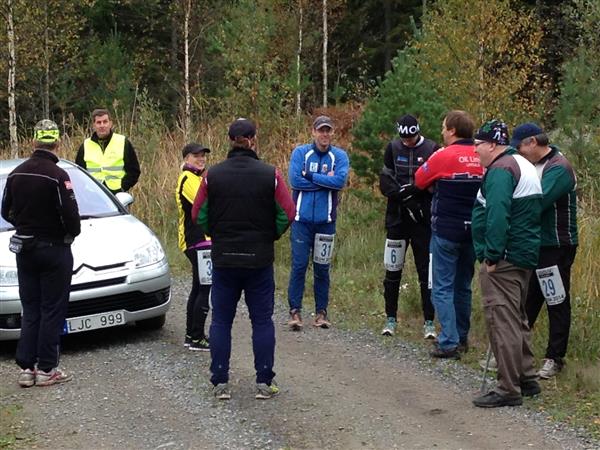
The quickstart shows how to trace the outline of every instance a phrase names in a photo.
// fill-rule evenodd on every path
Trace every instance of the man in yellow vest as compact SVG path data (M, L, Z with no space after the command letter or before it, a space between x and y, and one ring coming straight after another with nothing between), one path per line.
M75 162L102 183L114 194L123 191L127 191L136 184L140 175L140 168L136 153L130 141L124 136L113 132L109 111L105 109L95 109L92 113L93 127L94 131L93 135L85 140L78 150Z

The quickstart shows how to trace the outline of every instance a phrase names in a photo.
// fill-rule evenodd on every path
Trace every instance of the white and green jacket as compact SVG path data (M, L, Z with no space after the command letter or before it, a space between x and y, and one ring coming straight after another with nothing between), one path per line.
M482 184L476 198L472 219L472 231L474 248L479 262L486 260L491 264L496 264L501 258L519 267L530 269L537 267L539 252L541 227L542 189L535 167L523 157L517 154L515 148L509 147L488 166Z

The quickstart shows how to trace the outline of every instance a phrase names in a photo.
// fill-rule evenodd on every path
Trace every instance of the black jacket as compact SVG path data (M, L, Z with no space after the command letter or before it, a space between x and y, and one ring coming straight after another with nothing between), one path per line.
M274 242L278 237L276 227L276 211L275 188L276 172L274 167L259 160L255 152L249 149L235 147L228 154L226 160L210 168L206 176L208 191L208 233L212 239L212 259L214 267L234 267L257 268L266 267L274 261Z
M1 210L2 217L15 226L17 234L24 235L33 235L36 239L49 242L70 244L75 236L80 234L80 220L78 207L68 174L56 165L58 157L48 150L36 149L30 158L21 164L9 174L3 196Z
M390 142L386 148L384 156L384 166L380 175L380 190L388 199L386 211L385 225L387 229L400 226L408 221L423 223L429 226L432 195L426 191L421 191L414 187L414 175L417 170L440 146L435 142L422 136L415 147L406 147L399 138ZM401 187L407 185L411 185L402 192Z
M125 175L121 181L121 187L122 191L127 191L135 185L138 181L141 171L137 156L133 146L130 141L126 138L123 158ZM87 165L84 156L84 144L82 143L79 148L76 155L75 162L81 167L87 170ZM112 137L112 129L110 134L106 139L100 140L95 131L91 137L91 140L96 143L104 150Z

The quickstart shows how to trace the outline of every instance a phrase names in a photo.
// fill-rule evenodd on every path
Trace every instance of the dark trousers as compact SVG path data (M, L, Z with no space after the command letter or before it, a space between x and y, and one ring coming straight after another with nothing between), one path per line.
M560 247L541 247L539 259L538 268L543 268L557 265L564 286L566 297L562 303L555 305L547 305L549 324L549 338L545 356L561 364L566 354L570 330L571 318L570 289L571 267L575 258L577 246L564 246ZM527 315L530 326L532 329L545 301L540 288L538 280L534 272L530 280L526 308Z
M59 358L60 336L62 332L67 311L73 266L73 258L70 246L38 243L34 249L20 253L16 255L18 273L19 291L23 313L20 339L17 346L16 359L17 364L23 369L33 369L36 362L40 370L48 371L58 366Z
M201 340L205 338L205 324L209 309L209 298L211 285L201 285L199 279L197 253L196 249L189 249L185 251L186 257L190 260L192 267L192 287L188 297L186 315L186 336L188 336L193 340Z
M256 382L270 384L275 375L273 371L275 344L275 331L272 318L274 305L274 288L273 265L257 269L231 268L213 268L212 300L213 306L210 330L211 372L211 382L215 385L228 382L229 378L229 366L231 351L231 330L238 303L243 290L252 326L252 341L256 374Z
M430 225L427 223L416 224L412 223L396 228L389 228L387 231L387 238L395 240L402 239L407 240L407 247L411 245L418 276L420 287L422 310L423 310L424 320L434 320L434 308L431 301L431 291L428 287L429 250L431 235ZM402 270L398 271L390 271L386 270L384 282L384 293L386 316L396 318L397 316L399 292L402 275Z

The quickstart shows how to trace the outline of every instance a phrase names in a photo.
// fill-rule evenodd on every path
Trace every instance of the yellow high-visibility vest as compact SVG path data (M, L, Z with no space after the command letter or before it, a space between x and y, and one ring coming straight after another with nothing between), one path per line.
M113 191L117 191L121 189L121 183L122 179L125 175L124 164L125 136L113 132L113 134L110 141L103 152L99 144L89 138L84 141L84 158L88 171L98 180L105 183L108 188Z

